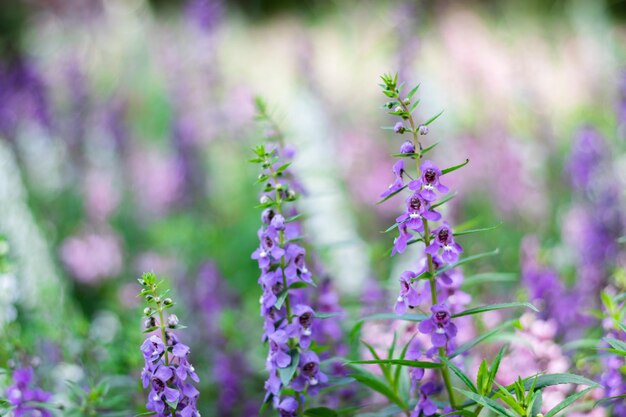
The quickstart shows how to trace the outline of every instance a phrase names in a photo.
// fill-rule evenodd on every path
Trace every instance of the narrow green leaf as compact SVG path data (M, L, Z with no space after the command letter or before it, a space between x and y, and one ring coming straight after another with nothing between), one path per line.
M533 401L531 409L531 414L534 416L538 415L541 411L543 400L543 390L536 390L536 395L533 399Z
M433 149L437 146L439 142L435 142L435 143L425 148L420 150L420 157L424 156L427 153Z
M316 312L314 315L315 318L322 319L326 319L336 317L341 315L343 313L341 312Z
M482 342L486 340L492 336L497 334L506 328L514 325L518 320L511 320L501 324L489 331L484 333L477 337L459 346L450 356L451 359L467 351Z
M411 99L418 90L421 84L417 84L407 95L406 98Z
M440 415L440 417L456 416L460 415L470 417L476 417L476 414L468 410L459 409L459 410L452 411L452 412Z
M566 408L592 390L596 387L592 387L576 393L568 397L557 405L544 415L544 417L552 417L561 411Z
M469 163L469 159L466 159L463 163L447 168L442 170L442 174L440 175L444 175L450 173L463 167Z
M385 396L391 401L399 406L403 411L409 408L402 399L395 393L382 381L370 373L360 372L349 375L353 378L358 382Z
M452 318L455 318L470 315L477 314L489 311L506 309L523 307L528 308L536 312L540 311L534 306L530 303L526 302L514 302L510 303L493 304L477 307L462 311L462 312L452 315Z
M626 343L622 341L613 338L607 337L603 339L608 343L616 350L626 351Z
M311 408L304 411L304 415L310 417L337 417L338 413L334 410L326 407L317 407L315 408Z
M559 374L540 375L535 377L527 378L524 382L525 389L529 389L532 385L535 379L535 389L542 389L549 386L565 384L571 384L584 385L592 387L596 387L600 385L596 382L578 375L565 373ZM511 385L506 387L511 390L512 386Z
M406 314L398 315L394 313L379 313L373 314L362 318L363 321L382 320L399 320L415 322L420 322L428 318L429 316L420 313Z
M424 123L422 123L426 126L430 125L432 123L444 113L443 109L441 112L436 115L432 117L427 121Z
M274 305L277 310L281 310L280 309L283 305L289 293L287 290L285 290L281 292Z
M438 270L437 273L438 275L444 272L457 267L473 261L487 257L494 256L499 254L499 249L489 252L482 253L464 258L452 264L449 264L445 267Z
M466 278L462 284L462 287L469 287L482 284L489 283L503 282L504 283L517 281L518 276L514 273L505 273L489 272L487 273L477 274Z
M494 230L498 228L499 228L502 223L499 224L494 226L483 228L474 229L458 232L453 233L454 237L460 236L482 232Z
M434 204L429 208L434 209L446 203L456 197L458 193L456 192L452 192L454 193L451 193L442 198L441 200Z
M443 363L445 363L460 380L474 393L479 393L475 385L466 374L446 357L440 357Z
M298 367L299 361L299 353L296 349L292 349L289 353L291 360L290 365L284 368L278 368L279 377L284 386L288 386L296 371Z
M390 365L398 365L416 368L429 369L441 368L443 366L441 363L422 361L417 361L402 359L376 359L374 360L364 360L350 361L349 364L367 364Z
M509 417L517 417L512 411L507 409L500 404L484 396L479 395L469 391L459 389L455 387L453 388L460 392L468 398L483 406L488 408L497 414L502 416Z
M491 387L494 381L498 371L503 356L507 348L507 345L503 345L500 349L490 368L489 373L489 389L491 389Z
M419 99L412 104L409 110L409 113L413 113L420 103L421 100Z
M393 380L394 382L395 391L398 392L397 388L399 384L402 367L403 366L398 364L395 371ZM417 334L416 332L409 340L402 349L399 360L404 360L409 347L412 342Z

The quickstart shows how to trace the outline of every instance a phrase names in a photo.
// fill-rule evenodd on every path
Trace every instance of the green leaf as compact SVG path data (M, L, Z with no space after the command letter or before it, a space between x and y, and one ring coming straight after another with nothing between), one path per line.
M418 90L421 84L417 84L407 95L406 98L411 99Z
M503 345L500 349L490 368L489 375L489 388L490 390L492 385L495 380L502 358L507 348L507 345Z
M446 203L456 197L458 193L456 192L454 192L449 194L444 197L438 202L432 205L431 205L430 209L434 209Z
M510 320L499 325L493 329L459 346L449 357L452 358L457 356L467 351L482 342L506 328L514 325L519 320Z
M361 372L349 375L358 382L383 395L391 401L399 406L403 410L409 409L406 403L383 382L372 374L361 371Z
M454 416L460 415L470 417L476 417L476 414L468 410L459 409L459 410L452 411L452 412L440 415L439 417L443 417Z
M502 416L509 417L517 417L512 411L505 408L505 407L493 400L484 396L476 394L472 392L464 390L459 389L455 387L453 388L460 392L468 398L483 406L488 408L497 414Z
M542 405L543 401L543 390L536 390L536 395L533 399L533 401L531 409L531 413L534 417L535 416L541 412Z
M278 310L282 307L289 293L289 291L287 290L285 290L281 292L275 303L274 307Z
M393 197L404 190L408 185L409 184L405 184L403 187L387 196L376 203L377 204L381 204L389 199Z
M440 142L437 142L425 148L420 150L420 157L423 156L431 150L435 148L438 144Z
M373 360L364 360L350 361L349 364L367 364L390 365L398 365L411 367L415 368L430 369L440 368L443 366L441 363L421 361L417 361L402 359L377 359Z
M446 364L459 379L474 393L479 393L476 387L467 375L465 375L463 371L459 368L446 357L440 357L441 361Z
M326 407L317 407L315 408L311 408L304 411L304 415L310 417L336 417L339 415L336 411Z
M437 273L438 275L448 270L453 269L457 267L473 261L487 257L494 256L499 254L499 249L489 252L482 253L464 258L452 264L449 264L445 267L438 270Z
M452 315L452 318L455 318L464 316L477 314L489 311L524 307L529 308L536 312L540 311L534 306L530 303L526 302L514 302L510 303L493 304L477 307L462 311L462 312Z
M494 230L498 228L499 228L502 223L499 224L494 226L483 228L474 229L458 232L452 233L456 237L465 235L470 234L482 232Z
M432 123L443 114L444 111L442 110L441 112L436 115L432 117L427 121L424 123L422 123L426 126L430 125Z
M596 382L578 375L565 373L559 374L540 375L535 377L527 378L524 382L525 389L529 389L532 385L535 379L535 389L542 389L549 386L565 384L571 384L584 385L592 387L596 387L600 385ZM507 389L511 389L512 385L507 387Z
M153 411L142 412L144 413L135 414L134 417L148 416L155 415L157 414L157 413Z
M469 159L466 159L463 163L447 168L442 170L442 174L440 175L444 175L450 173L463 167L469 163Z
M402 369L402 365L397 365L396 368L393 381L394 381L394 387L396 392L398 391L398 387L400 380L400 374ZM402 349L399 360L404 360L409 347L412 342L417 334L416 332L409 340Z
M375 314L369 315L361 319L364 321L381 320L401 320L415 322L420 322L428 318L429 316L421 313L407 314L398 315L394 313L379 313Z
M290 365L284 368L278 368L279 377L283 385L288 386L296 371L299 363L299 353L296 349L292 349L289 353L291 360Z
M612 346L615 350L626 351L626 343L622 341L613 338L607 337L603 339Z
M412 104L408 112L412 114L420 103L421 100L419 99Z
M343 313L341 312L316 312L314 315L315 318L324 319L326 319L339 316Z
M592 387L576 393L568 397L557 405L544 415L544 417L552 417L561 411L566 408L592 390L596 387Z
M468 287L482 284L486 283L507 282L513 282L517 281L517 274L513 273L505 273L489 272L487 273L477 274L466 278L462 284L462 287Z

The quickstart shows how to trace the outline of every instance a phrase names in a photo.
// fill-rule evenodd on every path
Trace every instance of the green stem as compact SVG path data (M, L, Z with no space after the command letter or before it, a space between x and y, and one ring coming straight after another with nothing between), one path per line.
M427 254L428 270L430 275L429 279L431 294L431 301L433 305L438 304L438 299L436 291L435 274L435 268L431 254ZM408 120L411 127L413 138L413 145L416 151L421 148L416 127L416 125L408 107L397 93L396 97L403 109L408 115ZM456 409L452 385L449 373L448 367L444 365L441 369L441 373L449 398L451 407ZM426 247L430 246L430 231L427 219L422 217L422 219L424 230L423 240ZM421 177L419 158L415 158L417 178ZM444 347L439 348L439 354L442 358L446 356Z

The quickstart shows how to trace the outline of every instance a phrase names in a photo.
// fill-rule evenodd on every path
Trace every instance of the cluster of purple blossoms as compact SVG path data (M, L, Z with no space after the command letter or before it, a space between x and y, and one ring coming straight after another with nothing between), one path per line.
M258 232L260 246L252 253L252 259L257 260L261 273L258 281L263 292L260 298L261 315L264 319L263 340L268 342L269 348L266 364L269 377L265 384L266 392L265 402L272 399L273 406L280 411L281 416L295 416L303 403L305 394L314 396L329 378L320 370L320 360L316 353L308 349L316 336L313 332L315 313L307 301L303 287L313 283L312 274L307 265L305 249L298 244L300 236L300 226L295 220L297 213L292 207L288 213L283 203L294 201L300 187L288 169L294 151L277 144L268 149L261 145L255 149L257 157L251 161L261 165L263 170L259 177L260 182L265 184L260 200L261 206L264 210L261 215L262 225ZM287 378L279 371L289 367L296 370ZM284 396L281 391L288 388L297 396Z
M165 298L163 294L158 294L158 284L154 274L144 274L139 281L143 288L140 295L145 297L148 307L143 311L146 317L145 324L145 332L149 333L160 330L160 335L154 334L148 337L141 346L145 364L140 377L144 388L150 388L146 408L161 417L201 417L197 407L197 401L199 392L192 382L200 382L193 366L189 361L190 348L181 342L172 330L180 328L178 317L172 313L164 320L164 310L171 308L174 304L170 298Z
M392 256L405 251L408 245L422 241L425 247L423 255L417 270L403 272L400 278L400 292L395 305L395 312L400 315L405 314L407 310L425 304L430 304L431 315L418 325L419 332L430 336L432 347L423 352L420 343L413 341L407 353L407 358L415 360L424 356L436 360L437 356L451 353L456 347L457 327L451 317L461 305L469 302L469 296L459 290L461 281L454 267L464 249L455 241L452 228L435 209L446 201L442 196L450 191L442 182L442 176L453 169L442 171L432 160L420 160L429 149L423 149L418 136L428 134L428 126L415 124L411 114L414 107L409 109L415 89L404 98L400 97L400 89L397 85L397 77L383 76L383 93L394 101L386 103L390 114L401 117L403 121L397 122L392 130L397 134L412 133L412 140L402 143L398 156L402 158L393 165L394 181L380 197L386 200L407 188L411 193L405 201L405 211L395 219L398 234L393 243ZM411 416L429 416L441 411L430 397L442 390L436 379L423 382L424 369L410 369L412 389L415 393L419 382L419 400ZM409 174L408 161L413 164L414 177ZM428 222L441 222L439 226L434 228ZM405 126L404 121L408 121L409 127Z
M626 394L626 372L624 372L626 365L626 357L613 352L608 352L602 358L603 371L600 377L600 381L605 391L605 397L616 397ZM619 315L616 320L609 317L605 318L603 322L605 333L607 339L612 339L618 343L626 343L626 332L620 327L615 325L615 322L619 322ZM616 417L626 417L626 400L618 399L607 405L612 406L612 415ZM619 311L625 311L626 307L623 302L615 309ZM605 343L603 348L612 347ZM623 321L623 312L620 317Z
M12 376L12 384L6 389L6 395L8 402L12 407L13 416L18 417L36 416L47 417L52 417L53 413L45 407L38 406L37 403L49 403L52 397L52 394L37 388L32 387L34 373L32 368L28 367L14 370Z

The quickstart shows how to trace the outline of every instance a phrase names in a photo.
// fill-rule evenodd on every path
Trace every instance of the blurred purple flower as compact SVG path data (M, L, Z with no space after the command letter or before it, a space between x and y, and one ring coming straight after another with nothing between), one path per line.
M12 407L13 416L18 417L40 416L41 417L53 417L52 413L46 406L37 406L36 403L49 403L52 397L52 394L32 386L34 373L32 368L23 368L13 371L12 378L12 384L6 389L6 397L9 403Z

